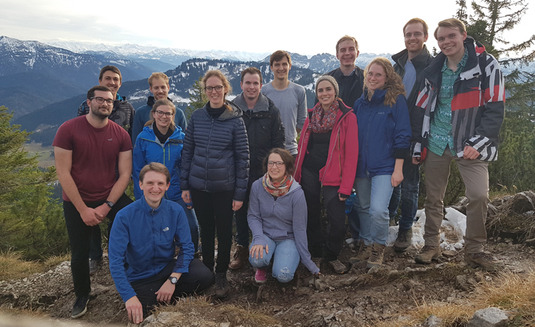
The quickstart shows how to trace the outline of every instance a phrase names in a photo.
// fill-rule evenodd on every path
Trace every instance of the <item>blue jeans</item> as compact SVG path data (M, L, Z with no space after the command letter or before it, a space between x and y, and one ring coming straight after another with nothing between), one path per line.
M346 211L348 222L349 228L351 235L351 236L355 242L359 239L359 219L356 207L356 203L358 200L355 193L353 193L346 201Z
M405 160L403 166L403 176L404 178L402 182L399 186L395 187L390 202L389 207L390 217L393 218L397 215L398 206L401 205L401 216L399 220L399 230L404 231L411 230L418 207L419 183L419 165L412 164L411 160Z
M388 207L393 189L391 182L391 175L378 175L373 177L359 178L356 179L356 189L358 201L356 201L356 206L360 222L360 233L359 237L363 240L366 245L370 245L374 243L385 244L387 239L390 219Z
M300 261L300 257L293 239L289 239L278 241L274 241L264 235L264 236L267 241L268 253L264 250L263 257L257 259L249 256L249 261L254 268L261 268L269 266L272 256L273 258L272 276L282 283L286 283L291 281ZM258 245L253 242L250 246Z
M186 214L190 230L192 242L193 242L195 252L199 251L198 250L199 242L199 227L195 211L192 209L188 209L187 206L181 197L176 201L183 208Z

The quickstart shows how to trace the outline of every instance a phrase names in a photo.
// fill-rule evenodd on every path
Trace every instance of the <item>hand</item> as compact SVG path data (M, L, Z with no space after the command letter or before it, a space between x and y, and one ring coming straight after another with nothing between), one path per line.
M143 320L143 314L142 305L136 295L132 297L124 303L128 314L128 319L135 324L140 324Z
M341 201L345 201L347 200L349 196L339 193L338 194L339 200Z
M263 258L264 248L264 246L259 244L251 247L250 252L250 256L256 259L261 258ZM266 254L269 253L268 245L266 243L265 250Z
M193 204L192 203L190 191L186 190L183 191L181 196L183 200L186 204L187 208L189 209L193 208Z
M97 217L100 221L101 222L105 219L111 209L106 203L105 203L95 208L95 211L97 215Z
M464 149L463 154L463 158L469 160L473 160L478 158L480 154L476 149L470 146L465 146Z
M398 186L403 180L403 175L402 171L400 171L394 170L394 171L391 177L391 185L394 187Z
M422 162L421 157L412 157L412 164L417 165L421 163Z
M166 280L159 290L154 293L157 295L157 301L162 302L169 303L172 297L175 290L176 285L172 284L169 280Z
M234 211L238 211L242 206L243 205L243 201L241 201L233 200L232 206L232 210Z
M98 225L101 221L99 214L97 213L95 209L88 207L87 207L81 211L80 215L84 223L88 226L94 226Z

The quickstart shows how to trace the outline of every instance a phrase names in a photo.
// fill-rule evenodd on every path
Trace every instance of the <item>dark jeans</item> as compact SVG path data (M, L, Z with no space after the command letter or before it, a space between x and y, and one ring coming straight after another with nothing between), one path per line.
M212 272L214 267L215 236L217 230L218 252L216 270L217 273L226 273L230 259L230 254L232 242L232 223L233 213L232 206L234 191L214 192L210 192L195 190L191 190L191 195L197 217L199 223L202 247L203 262Z
M346 215L345 210L345 201L340 201L338 197L338 186L321 186L318 172L314 172L304 168L302 171L301 185L303 189L307 203L308 218L307 231L310 252L312 257L317 257L321 256L330 261L336 259L341 250L346 229L345 224ZM322 203L326 212L327 220L326 224L322 223Z
M63 204L65 220L71 248L71 270L76 297L89 295L90 291L89 259L90 245L93 235L97 229L100 235L100 226L87 226L83 221L75 206L70 202L64 200ZM116 213L125 206L133 202L129 197L123 194L108 214L109 221L108 226L108 236L111 229ZM101 205L104 201L85 204L89 207L95 208Z
M242 246L248 249L249 245L249 228L247 219L248 207L251 185L249 185L247 191L245 199L244 199L242 207L234 213L236 224L236 240L237 244Z
M157 296L155 293L167 280L171 274L176 263L176 259L174 259L161 271L154 276L144 279L132 282L131 285L136 293L137 297L141 303L143 308L143 317L146 318L151 310L157 305ZM182 274L175 287L174 298L189 294L200 292L210 286L214 280L214 274L198 259L193 259L189 266L189 272Z
M400 185L394 188L389 207L390 218L392 219L396 217L399 205L401 204L401 216L399 220L399 231L405 231L411 229L415 218L418 207L419 183L419 165L414 165L409 159L405 159L403 166L403 175L404 179Z

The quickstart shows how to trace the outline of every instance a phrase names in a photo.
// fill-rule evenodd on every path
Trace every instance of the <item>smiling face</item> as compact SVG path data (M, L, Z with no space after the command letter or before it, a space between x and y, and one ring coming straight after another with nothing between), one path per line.
M262 84L260 80L260 76L258 74L254 74L246 73L243 78L243 82L242 80L240 84L245 98L251 101L258 99L262 86Z
M111 92L105 91L95 90L93 98L86 101L89 106L90 110L90 114L94 117L101 120L106 119L111 113L113 109L113 101L114 97L113 97ZM102 103L99 102L102 101Z
M378 89L382 89L385 85L386 81L386 73L384 69L381 65L373 63L368 69L365 81L366 86L369 91L374 91Z
M280 80L286 80L288 79L288 75L291 68L291 65L286 57L282 57L282 59L277 61L274 61L270 68L274 74L274 78Z
M445 55L449 58L460 61L460 60L464 54L464 41L467 36L467 32L461 32L458 28L454 27L440 27L437 29L436 36L437 42L439 47L443 53Z
M316 92L317 96L319 102L323 108L329 108L336 98L336 92L334 86L327 80L323 80L318 83L318 84L316 88Z
M336 56L340 62L340 66L347 67L354 67L356 58L358 57L359 52L356 46L354 41L350 40L346 40L339 43L337 50Z
M142 190L146 201L151 208L157 208L160 204L161 200L164 196L170 185L167 181L166 176L162 173L154 171L147 171L144 176L142 181L139 182L140 189Z
M160 131L161 132L166 132L171 124L172 121L174 121L174 112L173 108L167 105L159 105L155 110L153 116L155 122L157 127Z
M205 91L208 98L210 102L210 106L213 108L218 108L223 107L225 94L229 91L225 87L223 81L219 77L215 76L211 76L206 80L205 87ZM216 89L219 88L219 90Z
M159 78L155 78L152 80L152 84L149 88L150 92L153 94L155 101L160 100L168 98L169 86L163 79Z
M406 25L404 32L405 46L408 51L410 56L413 57L421 52L428 37L425 33L424 27L422 23L414 23Z
M99 80L99 84L102 86L106 86L107 87L112 91L113 95L113 99L115 99L119 88L120 88L122 84L121 81L121 76L118 74L110 70L107 71L102 74L102 79Z
M279 154L275 153L271 153L268 158L267 167L268 174L272 181L276 182L280 182L285 177L286 173L286 167L283 160Z

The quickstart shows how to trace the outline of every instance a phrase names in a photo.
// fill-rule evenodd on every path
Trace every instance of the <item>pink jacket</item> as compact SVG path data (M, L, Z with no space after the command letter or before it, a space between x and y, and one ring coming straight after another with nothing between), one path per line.
M336 121L331 134L329 145L329 152L326 164L320 171L320 182L326 186L339 186L338 193L348 195L352 193L356 172L358 156L358 134L357 119L351 108L347 107L343 102L338 100L340 109L337 114ZM309 109L308 114L301 133L298 148L298 154L296 162L296 170L294 176L295 180L300 182L302 165L306 154L310 135L312 131L308 128L311 114L313 109ZM316 106L320 105L319 102Z

